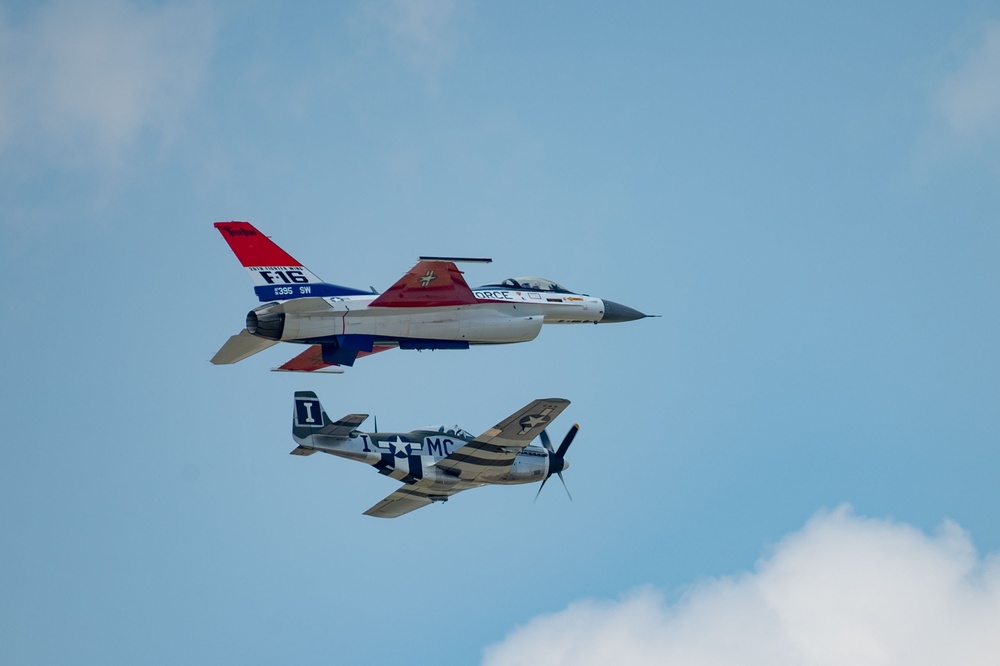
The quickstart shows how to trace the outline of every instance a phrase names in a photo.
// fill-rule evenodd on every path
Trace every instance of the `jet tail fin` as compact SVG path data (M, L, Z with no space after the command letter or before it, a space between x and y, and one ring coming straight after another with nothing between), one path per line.
M219 231L241 263L247 270L254 284L254 288L261 302L310 297L322 297L371 294L366 291L325 283L251 224L247 222L233 221L229 222L218 222L214 225Z

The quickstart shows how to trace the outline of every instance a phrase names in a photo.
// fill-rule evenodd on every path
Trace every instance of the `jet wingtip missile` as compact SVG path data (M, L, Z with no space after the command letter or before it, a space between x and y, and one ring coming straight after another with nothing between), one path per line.
M470 257L457 257L435 256L421 256L417 258L420 261L444 261L456 263L492 263L492 258Z

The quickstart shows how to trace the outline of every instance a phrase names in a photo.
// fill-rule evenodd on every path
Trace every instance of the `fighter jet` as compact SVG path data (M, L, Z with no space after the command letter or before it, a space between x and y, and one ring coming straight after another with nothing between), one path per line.
M365 414L350 414L334 422L326 414L314 392L297 390L294 395L292 434L297 446L291 453L305 457L319 451L371 465L382 474L404 482L402 486L366 511L365 515L384 518L394 518L435 502L443 502L460 491L491 484L508 485L541 482L536 498L550 476L557 474L565 487L562 471L570 467L565 455L579 428L575 423L555 451L545 429L570 403L565 398L536 399L476 438L457 426L435 426L402 433L363 433L356 430L369 416ZM530 444L536 437L542 440L543 447Z
M382 294L323 282L248 222L216 222L216 226L252 279L258 299L265 304L248 312L244 329L229 339L210 361L215 364L234 364L281 341L311 345L308 349L274 370L313 372L343 372L343 366L352 366L357 358L395 347L403 349L467 349L472 345L513 343L534 340L544 324L629 322L649 315L612 301L576 293L552 281L536 277L514 278L472 289L467 284L455 262L491 262L483 258L422 257L410 271Z

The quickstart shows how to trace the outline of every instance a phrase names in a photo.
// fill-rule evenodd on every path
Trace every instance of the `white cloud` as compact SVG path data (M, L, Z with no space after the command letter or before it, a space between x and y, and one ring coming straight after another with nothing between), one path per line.
M694 585L676 604L669 604L653 589L641 589L618 601L580 601L557 613L536 618L484 652L487 666L526 664L600 664L769 665L936 666L941 664L996 665L1000 649L1000 559L979 557L965 532L953 522L945 522L933 537L904 524L856 517L844 506L834 512L817 514L802 530L786 537L749 573Z
M951 133L960 138L966 140L1000 133L1000 24L993 23L986 26L972 47L962 51L957 68L944 78L934 96L935 106Z
M60 1L31 7L15 20L0 12L0 150L80 165L94 162L116 163L146 130L162 139L175 131L205 78L214 30L211 14L204 5L190 2L139 6L120 0L102 0L95 2Z

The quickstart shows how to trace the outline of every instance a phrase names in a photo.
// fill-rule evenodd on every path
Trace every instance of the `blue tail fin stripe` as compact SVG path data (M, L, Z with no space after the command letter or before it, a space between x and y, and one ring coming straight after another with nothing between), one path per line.
M327 283L312 283L308 284L282 285L266 285L253 287L255 292L261 302L271 302L277 300L287 300L299 298L316 297L351 296L360 295L372 295L371 292Z

